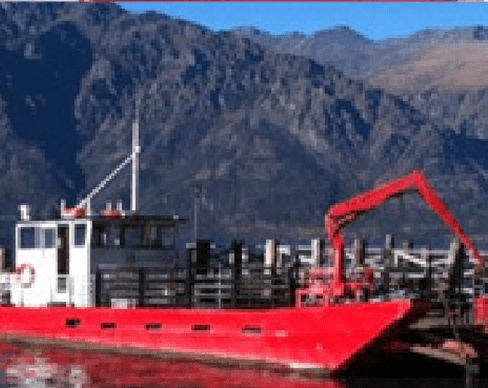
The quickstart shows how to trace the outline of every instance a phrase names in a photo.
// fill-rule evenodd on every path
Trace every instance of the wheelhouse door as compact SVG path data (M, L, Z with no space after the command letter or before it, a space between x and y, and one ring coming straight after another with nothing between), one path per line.
M69 275L69 225L58 225L58 261L57 265L58 269L58 275Z

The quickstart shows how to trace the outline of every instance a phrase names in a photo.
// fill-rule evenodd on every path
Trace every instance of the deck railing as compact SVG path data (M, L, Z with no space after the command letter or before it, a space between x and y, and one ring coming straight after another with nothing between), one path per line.
M51 284L51 302L71 304L80 299L88 305L149 306L165 307L179 306L227 308L274 307L293 305L296 289L307 285L307 271L312 265L332 266L332 250L327 246L322 246L319 255L307 246L286 247L268 244L264 247L254 249L236 244L230 249L210 249L204 258L196 257L196 246L190 247L186 265L139 268L135 266L116 269L98 269L89 279L87 284L75 284L73 278L67 275L58 275ZM375 277L377 292L374 298L392 298L408 296L428 297L434 302L440 302L445 295L446 289L451 288L449 271L453 271L454 258L451 251L444 249L381 248L367 247L359 258L358 249L347 247L345 254L346 278L353 276L353 267L362 266L375 268ZM473 264L465 260L459 268L457 290L459 295L471 302L474 295L488 292L488 275L476 278ZM0 277L0 292L6 296L11 287L10 280L11 274L3 274L5 281ZM275 249L271 256L267 251L268 247ZM74 295L75 291L84 295ZM488 253L481 251L485 257Z
M288 268L277 269L270 266L251 265L236 267L237 266L193 267L190 272L188 268L123 268L115 270L98 270L97 277L100 283L97 287L97 305L111 305L124 299L128 301L137 301L137 306L171 307L172 306L225 308L230 307L271 307L288 306L294 298L295 287Z

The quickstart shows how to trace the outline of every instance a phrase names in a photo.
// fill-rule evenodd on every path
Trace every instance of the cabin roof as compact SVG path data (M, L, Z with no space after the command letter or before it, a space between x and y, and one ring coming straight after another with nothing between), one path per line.
M188 222L188 219L175 215L168 216L154 215L125 215L118 218L112 218L101 215L94 215L81 218L50 218L40 219L20 220L16 223L23 225L49 223L53 222L58 223L73 221L77 221L90 220L99 225L101 224L110 225L114 224L121 225L147 224L156 225L167 226L181 224Z
M99 224L110 225L140 225L147 224L152 225L171 226L186 223L189 219L182 218L176 215L172 216L144 215L127 215L123 217L117 218L111 218L98 215L97 216L89 217L93 220L94 224L101 225Z

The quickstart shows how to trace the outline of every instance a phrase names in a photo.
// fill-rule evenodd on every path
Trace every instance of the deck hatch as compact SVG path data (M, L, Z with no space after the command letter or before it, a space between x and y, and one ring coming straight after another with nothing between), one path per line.
M66 319L66 327L69 328L78 328L81 324L81 320L77 318L70 318Z
M192 325L191 330L194 332L207 332L211 330L211 326L207 324L195 324L197 325Z
M101 329L114 329L116 328L116 324L112 322L106 322L101 324Z

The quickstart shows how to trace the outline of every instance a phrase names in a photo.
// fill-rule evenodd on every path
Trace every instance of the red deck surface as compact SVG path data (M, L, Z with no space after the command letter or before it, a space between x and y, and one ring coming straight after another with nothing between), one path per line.
M255 310L141 309L69 308L34 308L0 307L0 333L27 337L95 343L112 347L131 347L161 351L206 355L243 360L256 360L301 367L323 368L333 372L345 367L366 347L387 334L388 330L424 314L427 306L421 301L403 300L377 303L355 303L325 307L295 309ZM79 320L78 327L67 327L67 320Z

